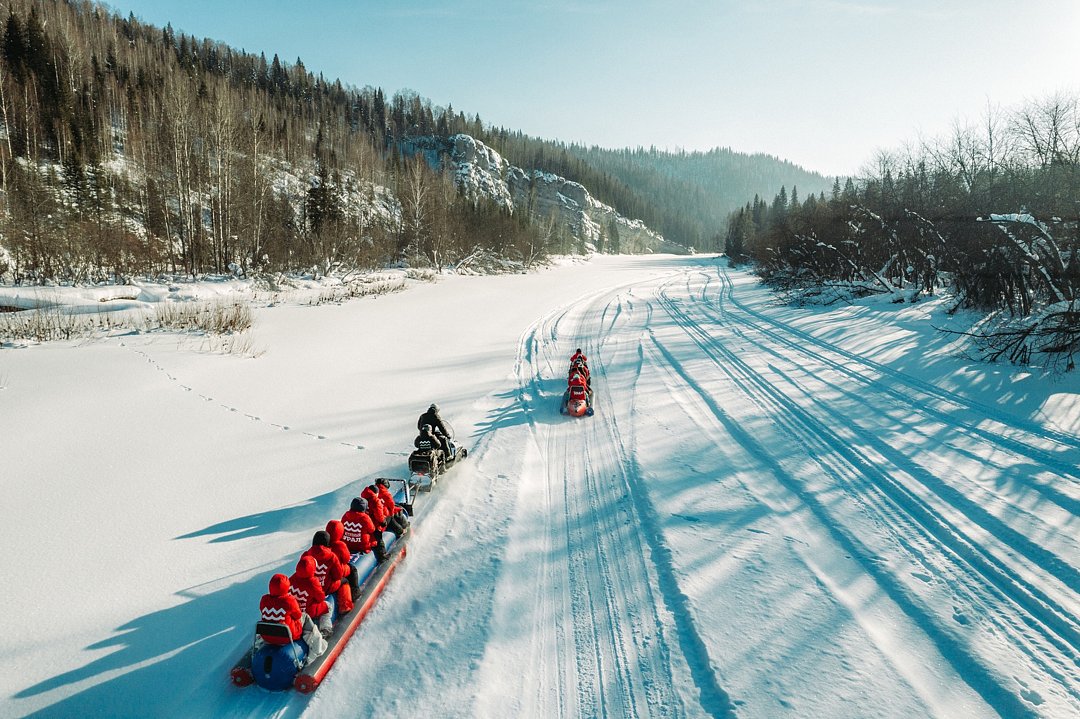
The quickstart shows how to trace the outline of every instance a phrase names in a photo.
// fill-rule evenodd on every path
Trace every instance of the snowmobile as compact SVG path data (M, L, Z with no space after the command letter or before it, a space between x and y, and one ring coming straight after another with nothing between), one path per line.
M568 414L575 417L588 416L592 416L594 413L591 400L591 393L582 386L575 385L569 387L564 394L560 410L561 414Z
M292 686L302 693L311 693L317 688L382 592L397 566L406 557L406 546L411 534L411 525L398 537L389 530L382 532L387 558L379 564L373 552L353 555L350 562L356 569L360 584L352 612L340 617L337 612L335 598L331 595L325 599L330 606L333 626L325 652L314 658L308 658L309 648L302 639L279 645L260 642L260 635L291 638L286 624L271 622L257 622L253 643L231 670L232 683L238 686L247 686L254 683L269 691L283 691ZM401 479L388 479L396 503L412 516L412 497L409 483Z
M468 456L468 450L464 447L451 444L451 453L447 458L442 449L416 449L409 455L408 464L411 475L410 482L411 486L417 489L429 491L444 472Z

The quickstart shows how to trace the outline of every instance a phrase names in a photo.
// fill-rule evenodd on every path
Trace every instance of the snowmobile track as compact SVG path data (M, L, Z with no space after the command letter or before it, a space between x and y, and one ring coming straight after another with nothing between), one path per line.
M693 282L703 278L687 276L675 299L668 289L680 280L672 279L659 295L660 305L726 376L796 441L809 447L828 476L846 488L869 516L880 515L882 526L894 528L895 542L951 585L959 600L976 616L985 615L1029 661L1060 683L1065 695L1077 699L1078 631L1075 618L1066 607L1075 600L1077 577L1073 567L1016 532L864 430L849 427L843 417L819 402L814 405L829 415L828 422L809 413L725 345L701 328L719 323L737 332L759 329L758 324L727 312L722 301L733 295L722 269L724 290L714 310L708 296L708 281L697 291ZM1030 707L958 639L955 627L942 622L939 611L921 605L905 586L871 560L874 554L850 529L838 525L831 511L776 463L771 465L775 476L809 508L839 544L852 553L896 603L914 618L966 680L993 706L1007 715L1029 715ZM692 386L727 429L756 455L771 463L769 449L740 429L679 364L657 341L656 348L687 385ZM1017 571L1016 556L1032 563L1048 575L1052 597L1045 581L1036 586ZM966 524L979 526L1005 545L1003 556L970 536ZM1018 448L1031 458L1051 459L1027 445L1004 441L1008 449ZM850 374L854 371L813 355L807 359ZM795 343L766 334L766 338L784 342L788 350L812 344L820 350L822 343ZM852 445L867 447L880 461L870 461ZM770 364L766 369L783 378L779 368ZM894 392L884 392L893 400L904 397ZM753 341L759 346L765 344L759 334ZM927 494L912 489L921 483ZM949 519L954 515L963 520L962 525ZM983 432L981 440L997 439ZM855 371L857 380L867 381Z
M631 320L639 333L652 310L635 317L635 306L620 301L621 289L600 292L540 319L521 341L519 376L522 398L543 409L558 400L543 389L549 377L562 377L566 361L574 347L585 347L602 409L588 422L543 422L543 416L530 418L531 431L542 454L553 520L546 530L565 533L548 541L548 546L566 546L565 608L545 608L541 616L566 612L572 627L558 639L573 658L572 674L575 678L576 696L563 698L559 716L579 715L587 708L602 717L684 716L703 712L716 718L731 715L729 696L719 687L706 647L694 626L685 596L678 589L675 572L645 492L634 485L636 466L623 444L631 447L633 439L623 436L610 400L607 339L598 344L591 338L624 335ZM699 691L700 708L690 710L672 683L672 662L690 674ZM629 346L630 366L640 370L640 346ZM618 357L620 369L627 364L625 356ZM625 376L619 375L619 387L625 386Z

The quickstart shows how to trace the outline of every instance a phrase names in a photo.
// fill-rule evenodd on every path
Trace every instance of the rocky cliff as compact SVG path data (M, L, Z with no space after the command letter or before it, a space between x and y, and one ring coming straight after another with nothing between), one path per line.
M555 229L589 248L632 253L654 251L664 244L664 238L640 221L623 217L612 208L593 197L582 184L539 170L528 171L512 165L493 149L468 135L459 134L450 138L447 158L459 188L468 196L488 198L514 212L526 212L538 223L554 221Z

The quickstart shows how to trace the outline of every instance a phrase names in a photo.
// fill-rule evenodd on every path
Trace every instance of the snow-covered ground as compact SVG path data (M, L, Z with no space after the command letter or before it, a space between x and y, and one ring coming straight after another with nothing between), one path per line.
M0 716L671 717L1076 717L1080 711L1080 375L1052 377L964 360L933 326L950 322L935 299L903 307L869 300L853 306L796 310L779 305L753 278L713 258L596 257L522 276L448 277L381 297L318 306L284 303L257 308L250 356L201 352L199 342L159 331L0 349L0 566L7 602L0 652ZM403 476L418 413L437 400L472 456L419 502L410 552L380 602L314 696L230 686L228 670L247 643L269 575L289 571L311 537L375 476ZM579 346L589 355L598 413L573 420L557 413L568 357Z

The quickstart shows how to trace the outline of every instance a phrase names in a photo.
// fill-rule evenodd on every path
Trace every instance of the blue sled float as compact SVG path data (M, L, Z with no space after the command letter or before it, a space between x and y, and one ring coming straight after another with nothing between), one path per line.
M350 564L356 568L360 584L358 594L354 599L354 609L347 615L339 617L333 595L327 597L333 620L333 630L327 641L328 646L324 653L307 664L308 646L302 639L285 644L264 644L256 650L254 644L231 669L232 683L238 686L247 686L253 683L271 691L283 691L292 686L302 693L311 693L317 688L382 592L397 566L406 557L406 546L411 533L411 524L399 538L391 531L384 531L383 536L387 558L381 563L377 563L373 553L351 555ZM396 503L412 515L412 504L409 485L405 480L390 479L391 487L400 486L394 493ZM255 635L290 637L289 629L282 623L259 622L256 626Z

